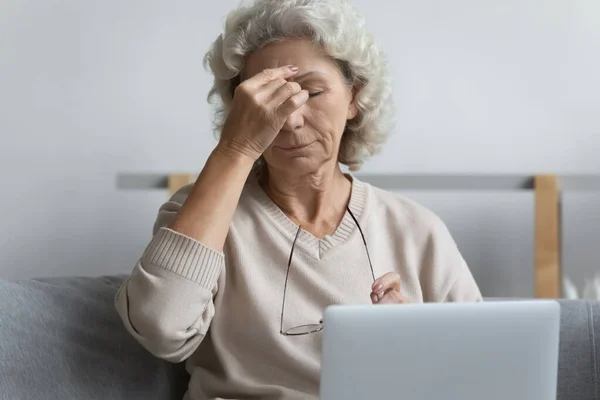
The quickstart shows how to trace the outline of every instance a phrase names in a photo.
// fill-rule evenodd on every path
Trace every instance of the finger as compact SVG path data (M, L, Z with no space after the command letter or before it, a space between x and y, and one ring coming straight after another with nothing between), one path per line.
M381 297L377 303L378 304L400 304L409 303L408 299L403 296L399 291L393 290L391 290L385 294L382 298Z
M242 84L254 89L268 84L273 81L281 79L287 79L298 73L298 68L292 65L287 65L281 67L270 69L265 69L252 77L244 81Z
M252 88L253 87L246 86L244 89L250 93L256 100L262 104L264 104L272 102L274 94L283 86L289 83L285 79L279 78L271 81L264 85ZM284 101L288 99L286 98L277 105L281 104Z
M379 293L371 292L370 296L373 303L379 303L382 298L383 298L385 294L393 290L394 289L389 289L389 290Z
M239 89L244 90L255 99L255 101L262 104L271 103L273 107L278 107L280 105L293 95L301 91L301 87L298 83L287 81L281 77L268 82L267 84L256 87L246 86Z
M370 296L372 301L374 304L379 303L382 298L383 298L385 294L393 290L394 289L392 289L387 290L387 291L379 293L371 292Z
M284 103L290 98L294 95L301 92L302 90L301 86L298 83L285 81L283 84L278 87L274 91L271 96L273 106L278 107Z
M392 289L398 291L400 290L400 277L398 273L394 272L389 272L376 279L372 286L373 293L380 294Z
M293 95L286 101L277 108L278 115L283 119L287 118L289 116L296 110L302 106L309 98L308 91L306 90L301 90L300 92Z
M371 292L370 297L373 304L377 304L379 301L379 296L375 293Z

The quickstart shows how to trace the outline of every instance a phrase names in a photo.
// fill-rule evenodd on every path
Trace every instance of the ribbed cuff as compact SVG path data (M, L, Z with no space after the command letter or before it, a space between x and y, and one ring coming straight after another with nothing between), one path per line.
M159 266L196 283L210 290L213 288L220 274L224 258L223 254L213 250L201 243L189 237L169 229L162 227L153 238L142 256L142 262L149 263Z

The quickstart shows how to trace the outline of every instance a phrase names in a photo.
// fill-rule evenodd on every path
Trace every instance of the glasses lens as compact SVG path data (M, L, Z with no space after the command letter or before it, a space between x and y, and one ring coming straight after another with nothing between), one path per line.
M311 333L317 332L323 329L323 325L320 323L316 323L318 324L311 324L303 325L291 328L285 331L284 330L284 334L290 336L310 334Z

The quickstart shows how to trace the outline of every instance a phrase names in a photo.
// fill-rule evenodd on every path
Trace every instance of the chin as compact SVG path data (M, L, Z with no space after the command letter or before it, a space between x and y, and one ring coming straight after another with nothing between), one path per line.
M275 169L297 175L301 175L319 170L326 161L321 158L306 156L295 156L293 157L277 157L267 160L267 163Z

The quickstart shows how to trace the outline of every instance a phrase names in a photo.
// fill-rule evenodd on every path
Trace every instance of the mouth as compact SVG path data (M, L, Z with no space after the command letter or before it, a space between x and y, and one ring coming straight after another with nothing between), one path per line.
M313 144L314 143L308 143L310 144L298 145L293 145L275 146L279 149L283 151L290 152L301 150L307 148Z

